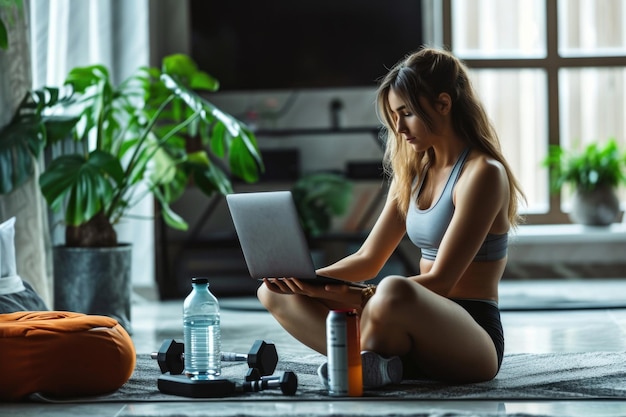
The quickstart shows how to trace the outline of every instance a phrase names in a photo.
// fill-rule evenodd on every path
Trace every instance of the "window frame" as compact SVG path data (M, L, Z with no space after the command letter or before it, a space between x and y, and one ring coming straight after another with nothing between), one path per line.
M475 58L463 58L464 63L471 69L540 69L545 71L547 79L547 105L548 113L547 118L548 142L547 146L560 144L559 80L559 70L566 68L602 67L626 67L626 56L608 56L566 57L560 56L558 50L559 43L558 22L558 0L545 0L546 32L546 58ZM547 213L529 213L525 215L526 224L554 224L571 223L567 214L561 210L561 193L550 193ZM452 21L452 0L442 0L441 7L441 34L433 34L435 38L439 38L446 49L453 50Z

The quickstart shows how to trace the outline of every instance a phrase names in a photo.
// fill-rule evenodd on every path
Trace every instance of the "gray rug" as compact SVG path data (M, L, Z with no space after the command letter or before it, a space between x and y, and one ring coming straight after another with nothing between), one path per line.
M448 385L437 382L417 380L405 381L400 385L373 391L366 391L361 399L329 397L317 377L316 368L326 358L317 354L290 357L282 356L277 370L290 370L296 372L299 382L298 391L294 397L285 396L278 390L240 394L234 397L212 399L194 399L164 394L157 390L157 380L160 374L157 363L146 355L138 355L136 369L130 380L116 392L106 396L58 400L41 395L33 396L34 401L74 403L87 402L124 402L220 401L263 400L275 401L348 400L382 400L386 399L401 400L571 400L626 399L626 352L591 352L585 353L551 354L513 354L505 356L502 368L496 379L483 383L459 385ZM241 381L247 369L246 363L224 363L223 375L235 381Z

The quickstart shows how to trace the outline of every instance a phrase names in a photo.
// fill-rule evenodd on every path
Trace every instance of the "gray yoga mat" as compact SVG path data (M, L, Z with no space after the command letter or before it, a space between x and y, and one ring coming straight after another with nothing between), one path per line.
M345 399L371 401L386 399L401 400L554 400L626 399L626 352L587 352L583 353L538 354L514 354L506 355L499 375L492 381L472 384L454 385L424 380L405 381L398 385L365 392L363 397ZM253 393L246 393L224 398L194 399L160 393L157 387L157 380L160 375L158 364L147 355L138 355L136 369L130 380L117 391L105 396L59 400L36 394L32 399L37 401L73 403L108 402L125 402L228 401L254 400L287 401L341 400L327 395L316 374L316 368L326 359L320 354L296 355L286 354L281 357L277 370L293 370L298 376L299 384L296 396L285 396L278 389ZM246 363L226 363L223 369L224 376L240 382L247 369Z

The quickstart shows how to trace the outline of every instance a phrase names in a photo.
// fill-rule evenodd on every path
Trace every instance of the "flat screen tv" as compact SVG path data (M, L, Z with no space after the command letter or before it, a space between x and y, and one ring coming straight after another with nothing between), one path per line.
M419 48L423 42L421 0L188 0L190 7L191 55L201 68L217 78L221 85L220 91L326 88L375 86L377 81L388 69L405 55Z

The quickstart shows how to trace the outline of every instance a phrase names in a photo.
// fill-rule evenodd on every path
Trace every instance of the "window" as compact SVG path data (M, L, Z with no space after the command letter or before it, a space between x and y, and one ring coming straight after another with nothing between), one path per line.
M524 209L529 224L567 222L567 198L549 195L548 170L541 165L550 144L560 144L569 148L580 148L593 141L604 141L612 137L626 150L626 29L623 23L626 19L626 0L443 0L441 41L468 65L476 88L498 132L505 154L522 184L529 203ZM622 189L621 200L625 200L626 194ZM434 0L430 7L440 3Z

